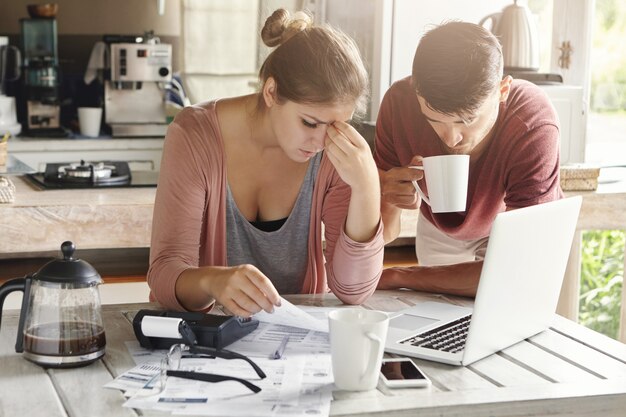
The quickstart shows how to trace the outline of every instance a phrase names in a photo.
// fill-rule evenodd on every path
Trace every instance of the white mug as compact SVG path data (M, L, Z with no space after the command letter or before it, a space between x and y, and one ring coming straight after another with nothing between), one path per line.
M100 132L101 119L102 115L102 108L78 107L78 113L80 132L82 135L90 137L98 137Z
M388 316L385 312L354 308L344 308L330 312L329 317L330 339L332 363L335 385L339 390L363 391L374 389L377 385L389 322Z
M433 213L458 212L462 212L466 210L470 155L441 155L423 158L422 162L423 166L411 166L411 168L423 170L428 192L428 197L419 187L417 181L413 181L414 187L422 199L430 206Z
M17 121L16 111L15 98L0 94L0 140L4 134L8 132L12 135L18 135L21 131L21 125Z

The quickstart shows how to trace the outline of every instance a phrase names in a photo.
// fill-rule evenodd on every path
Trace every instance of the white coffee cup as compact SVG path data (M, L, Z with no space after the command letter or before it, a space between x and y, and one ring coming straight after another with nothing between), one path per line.
M14 97L4 96L6 95L0 95L0 125L11 125L17 122L16 116L16 112L15 101Z
M389 322L388 316L385 312L354 308L344 308L329 312L329 318L330 338L333 373L336 387L341 390L362 391L374 389L377 385Z
M80 132L82 135L90 137L98 137L100 132L100 128L102 115L102 108L88 107L78 107L78 113Z
M428 197L419 187L417 181L413 181L416 190L422 199L430 206L433 213L458 212L462 212L466 210L470 155L441 155L423 158L422 162L423 166L412 166L411 168L423 170L428 192Z

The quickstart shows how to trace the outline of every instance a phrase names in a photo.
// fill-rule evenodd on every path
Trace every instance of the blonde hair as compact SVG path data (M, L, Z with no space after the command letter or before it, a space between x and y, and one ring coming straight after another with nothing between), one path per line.
M368 95L368 76L357 46L353 40L342 32L327 25L315 27L311 16L304 12L298 12L292 15L285 9L277 9L266 21L261 33L261 39L268 46L277 48L268 55L260 70L259 75L262 88L270 76L276 81L276 99L280 102L287 100L303 104L338 104L355 103L355 117L362 116L365 112ZM263 99L259 96L259 108L263 109L265 105Z

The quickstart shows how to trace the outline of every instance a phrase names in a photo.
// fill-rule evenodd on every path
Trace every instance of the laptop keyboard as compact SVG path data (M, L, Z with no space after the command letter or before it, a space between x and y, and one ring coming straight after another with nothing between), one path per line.
M399 342L399 343L441 351L455 353L463 350L467 336L471 315L469 315L431 330L419 334Z

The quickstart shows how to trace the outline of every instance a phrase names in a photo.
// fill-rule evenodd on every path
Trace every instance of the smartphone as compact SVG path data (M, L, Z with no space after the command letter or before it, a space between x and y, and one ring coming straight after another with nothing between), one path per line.
M391 388L414 387L427 387L432 383L428 378L417 366L410 358L403 357L405 358L383 358L381 367L380 378L386 386Z

